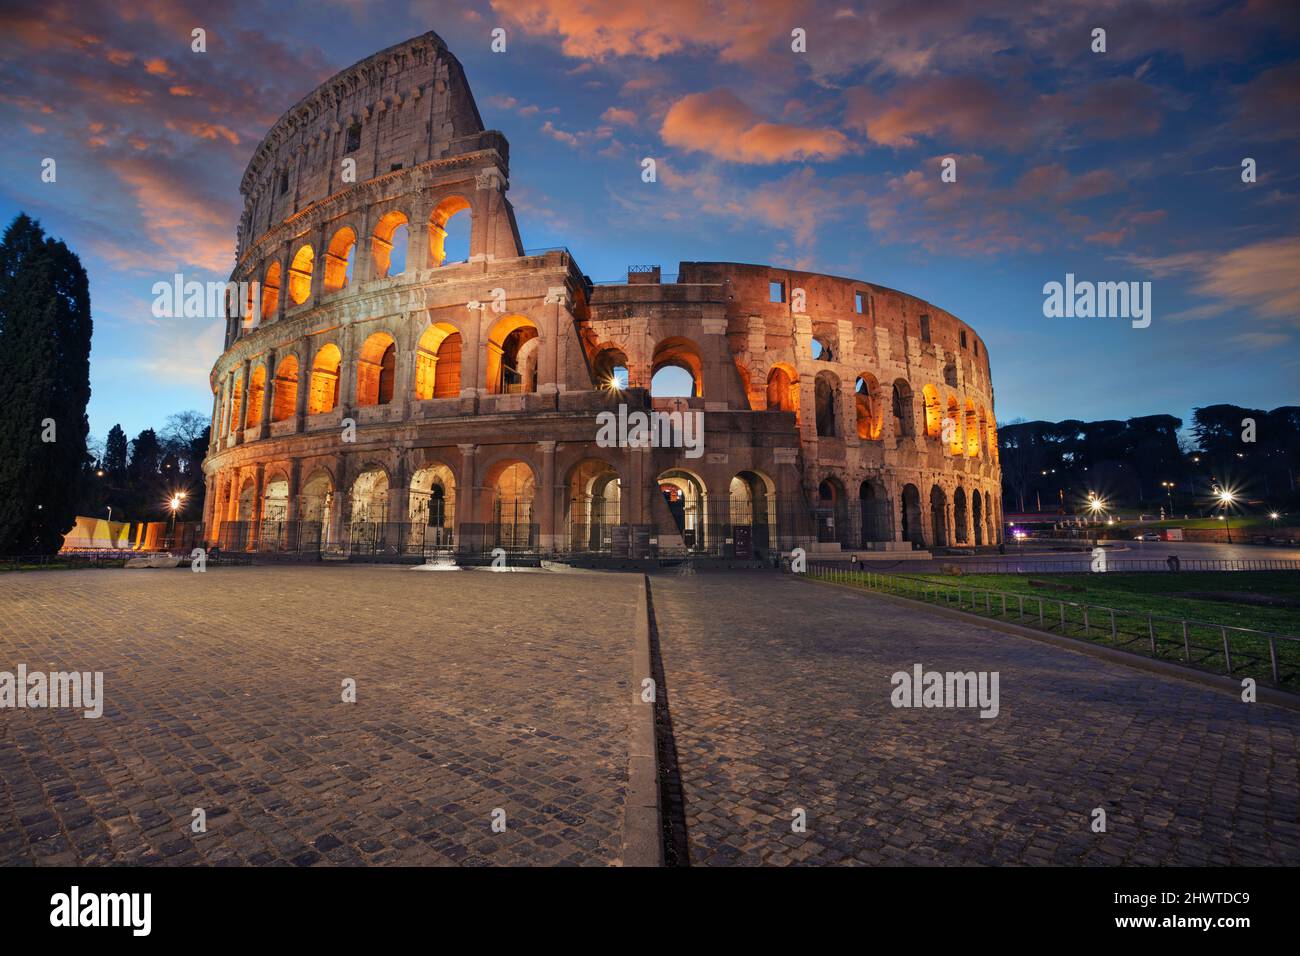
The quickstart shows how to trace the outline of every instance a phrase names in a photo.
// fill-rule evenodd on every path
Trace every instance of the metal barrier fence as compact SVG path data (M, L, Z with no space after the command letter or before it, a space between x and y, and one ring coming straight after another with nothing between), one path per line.
M806 570L809 577L934 603L1067 636L1081 637L1099 644L1133 651L1155 659L1179 662L1201 669L1248 677L1286 687L1300 686L1300 637L1261 630L1153 614L1045 596L1030 595L893 574L854 570L833 564L809 563Z
M934 558L936 564L952 563L968 574L983 573L1091 573L1193 571L1300 571L1300 560L1234 559L1188 559L1177 555L1172 563L1170 558L1132 559L1116 559L1107 557L1104 571L1092 572L1090 554L1081 552L1074 560L1057 558L1040 560L1030 557L1022 558L1010 556L998 561L982 561L955 557L951 559Z

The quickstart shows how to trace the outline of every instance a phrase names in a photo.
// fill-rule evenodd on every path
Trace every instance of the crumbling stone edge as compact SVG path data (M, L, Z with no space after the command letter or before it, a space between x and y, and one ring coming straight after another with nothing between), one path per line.
M925 610L939 616L974 624L1013 635L1023 637L1123 665L1198 684L1238 697L1242 690L1240 678L1210 673L1169 661L1158 660L1128 651L1096 644L1087 640L1052 633L955 609L896 595L864 590L847 584L808 578L808 582L844 589L863 596L875 597L901 605ZM1258 702L1300 711L1300 695L1257 683L1256 692Z
M633 632L633 641L628 782L624 812L623 866L663 867L661 803L655 728L655 703L642 700L643 680L653 679L648 601L649 578L643 574L638 576L638 589Z

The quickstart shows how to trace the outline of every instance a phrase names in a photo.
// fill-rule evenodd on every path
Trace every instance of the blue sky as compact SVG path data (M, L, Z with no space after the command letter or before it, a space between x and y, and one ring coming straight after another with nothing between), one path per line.
M233 263L239 178L259 138L283 111L333 73L377 50L432 28L462 61L485 122L511 139L511 192L526 247L568 246L593 280L618 279L630 264L659 263L669 273L680 259L764 262L865 279L922 296L966 320L984 336L992 358L998 418L1125 418L1223 402L1270 408L1300 401L1299 34L1295 4L1266 2L890 2L862 5L814 2L527 0L496 4L232 3L216 13L199 3L53 3L9 3L0 14L0 112L8 140L0 157L0 218L26 210L79 253L89 272L96 329L92 360L91 432L101 439L115 421L133 434L186 407L210 412L207 374L222 345L217 323L151 317L150 286L173 275L225 279ZM1097 281L1152 281L1153 320L1145 330L1118 319L1044 319L1042 286L1069 274ZM189 51L193 26L209 31L208 53ZM940 159L957 159L957 182L940 182ZM658 183L642 183L640 160L657 160ZM42 158L57 159L57 182L40 182ZM1257 183L1241 182L1242 158L1257 160ZM507 52L490 52L492 28L506 29ZM806 30L807 53L791 51L791 29ZM1091 52L1093 28L1107 30L1105 54Z

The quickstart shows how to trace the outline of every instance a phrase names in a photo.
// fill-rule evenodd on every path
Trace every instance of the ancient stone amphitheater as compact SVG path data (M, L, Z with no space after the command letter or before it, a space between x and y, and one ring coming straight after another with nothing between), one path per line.
M343 553L397 558L441 551L667 557L692 553L761 560L798 545L826 557L853 552L989 545L1000 541L1000 485L989 354L973 328L925 301L873 283L762 265L683 261L675 278L645 266L629 268L626 282L593 284L567 248L525 252L509 199L509 144L501 132L484 129L460 63L431 32L377 53L335 76L286 112L257 147L240 184L244 202L233 281L257 281L257 297L228 323L225 348L211 372L213 440L205 465L207 539L235 550ZM597 441L601 411L703 413L703 448L641 447L646 441Z

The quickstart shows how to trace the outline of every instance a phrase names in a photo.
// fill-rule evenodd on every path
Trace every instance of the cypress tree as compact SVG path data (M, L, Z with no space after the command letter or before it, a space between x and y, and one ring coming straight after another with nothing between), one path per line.
M86 408L90 396L89 361L92 327L87 276L77 256L61 242L47 237L38 223L22 213L9 225L0 243L0 554L50 554L58 551L64 534L74 525L80 478L87 459L86 442L88 427Z

